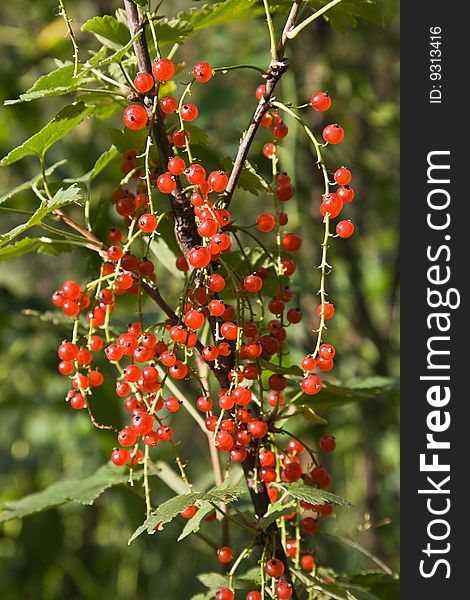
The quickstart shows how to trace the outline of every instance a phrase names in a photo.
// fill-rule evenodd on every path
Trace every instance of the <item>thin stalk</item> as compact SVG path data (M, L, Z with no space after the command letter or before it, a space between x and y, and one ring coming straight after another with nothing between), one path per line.
M285 34L288 39L293 39L306 27L315 20L324 14L332 8L341 2L343 0L333 0L314 13L309 17L300 23L296 26L292 28Z
M268 0L263 0L263 3L265 11L270 40L270 48L271 56L274 61L278 61L277 45L275 37L275 33L272 19L271 14L269 9Z
M79 49L71 24L72 20L68 16L63 0L59 0L59 15L63 17L72 43L73 48L74 68L73 77L76 77L78 73L79 59Z

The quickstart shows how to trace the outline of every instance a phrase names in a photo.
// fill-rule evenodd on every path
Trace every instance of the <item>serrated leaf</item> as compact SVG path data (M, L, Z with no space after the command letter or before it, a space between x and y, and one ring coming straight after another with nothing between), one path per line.
M71 251L72 247L70 244L65 244L60 240L56 240L44 237L38 238L32 238L26 237L15 243L0 248L0 262L4 262L31 252L37 252L44 254L55 256L62 252L67 252Z
M66 479L53 484L41 492L35 493L16 501L7 502L0 506L0 523L15 518L22 518L66 503L73 502L90 505L107 489L116 485L125 484L129 477L128 472L109 463L99 468L93 475L82 479ZM138 480L142 478L144 471L135 471L134 479Z
M181 12L177 15L179 19L185 21L191 26L194 31L199 31L208 27L216 26L240 19L247 19L259 15L264 14L264 8L255 0L226 0L225 2L221 2L214 4L206 4L199 8L193 8L186 12Z
M368 378L355 379L340 383L326 382L324 380L322 389L320 393L314 396L303 394L295 401L299 404L312 404L316 409L321 408L327 408L344 405L350 403L374 398L388 400L398 397L399 391L399 385L397 380L391 378L379 377L370 377Z
M176 541L180 541L185 538L192 533L199 531L201 523L206 516L214 510L214 508L212 504L206 501L199 506L199 507L195 515L188 520L187 521L180 535Z
M41 181L43 175L39 174L29 180L24 182L0 196L0 204L2 204L16 195L21 192L26 191L30 189ZM52 175L57 168L66 164L67 160L62 160L55 163L50 167L46 171L46 177Z
M258 525L261 529L266 530L269 526L280 518L284 515L291 513L295 505L291 502L286 503L283 501L276 501L275 503L270 503L266 514L258 520Z
M352 506L352 504L349 500L325 490L318 489L298 482L287 484L271 484L276 487L280 487L286 490L294 498L314 504L324 504L328 502L343 506Z
M137 528L128 541L129 544L145 531L152 534L156 525L160 523L164 524L169 522L188 507L197 502L228 503L237 500L239 496L243 492L240 488L232 489L228 487L228 482L224 482L220 486L213 488L207 492L192 492L178 495L164 502L146 519L142 525Z
M41 223L42 219L55 210L72 203L76 203L81 199L82 195L80 188L74 185L73 185L66 189L60 188L56 193L50 202L42 202L40 206L27 222L17 226L5 234L0 235L0 245L6 244L28 229Z
M304 584L307 589L313 589L322 593L333 600L360 600L350 592L340 587L335 583L327 583L316 577L309 575L302 571L298 571L297 569L291 568L291 571L300 582Z
M349 29L357 27L357 18L363 18L372 22L378 25L383 25L384 21L381 9L379 7L378 3L373 0L344 0L327 11L322 17L330 23L332 27L340 33L344 33ZM273 0L272 5L273 12L288 12L292 4L291 0ZM312 9L317 10L328 4L330 0L306 0L308 4Z
M28 155L34 155L39 157L44 156L45 152L55 143L75 127L89 114L93 112L92 108L86 106L81 101L67 106L60 111L46 126L22 144L13 150L5 157L0 162L0 166L5 166L13 163Z
M260 192L271 194L271 189L268 183L258 174L256 165L246 160L242 169L241 170L237 186L238 187L255 195L258 196ZM233 168L233 162L230 157L226 157L221 161L224 169L229 175Z
M95 16L84 23L81 28L82 31L88 31L94 34L100 42L114 50L118 51L128 43L130 39L129 29L121 22L111 15L105 15L103 16Z
M185 38L193 32L192 26L187 22L174 17L173 19L160 19L154 23L156 34L160 47L170 44L179 43L183 42ZM147 33L149 49L155 48L154 47L153 41L150 30Z
M84 66L80 66L77 76L73 77L74 71L74 65L68 64L58 68L51 72L42 76L24 93L20 95L19 99L5 101L3 105L11 105L23 102L28 102L40 98L61 95L73 92L80 86L84 84L87 80L85 76L81 75Z

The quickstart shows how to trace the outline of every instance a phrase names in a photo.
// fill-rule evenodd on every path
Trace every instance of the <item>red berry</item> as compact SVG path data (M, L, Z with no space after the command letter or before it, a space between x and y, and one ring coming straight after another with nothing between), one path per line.
M206 361L211 362L216 360L219 354L218 348L212 345L208 345L203 348L202 352L202 356Z
M255 293L261 290L263 283L261 278L256 275L251 275L247 276L244 280L244 288L249 292Z
M291 557L295 557L297 552L298 544L297 546L297 542L295 539L291 539L286 541L286 545L285 550L287 556Z
M262 600L262 596L260 592L256 591L251 591L247 594L246 599L247 600Z
M288 311L286 315L287 319L291 324L295 324L299 323L302 319L302 315L301 311L297 308L293 308L289 310Z
M276 124L272 127L272 132L274 137L278 139L281 139L287 136L288 132L288 127L283 122Z
M263 232L269 232L274 228L276 223L275 218L272 214L266 213L261 213L257 218L256 225L259 230Z
M180 403L176 397L172 396L171 396L166 399L165 404L165 409L169 412L173 413L177 412L180 408Z
M277 596L279 600L287 600L291 598L293 594L293 590L292 586L289 582L285 581L281 581L277 583L275 588Z
M309 534L313 534L317 532L318 530L318 522L315 518L311 517L307 517L303 519L302 519L300 524L303 532Z
M213 75L213 70L210 64L206 62L199 62L194 66L193 71L194 77L201 82L206 82L210 80Z
M267 561L265 566L265 570L267 574L271 577L276 578L280 577L284 572L284 564L278 559L274 558Z
M195 310L191 310L186 313L184 319L184 323L189 329L196 330L200 329L203 325L205 321L205 318L202 312Z
M333 144L337 144L341 142L344 138L344 129L337 124L330 124L325 127L322 133L324 139L326 143Z
M194 505L190 505L180 513L181 516L187 519L188 519L195 515L197 511L197 507Z
M252 437L256 439L260 439L264 437L268 432L268 426L266 422L257 419L253 419L247 424L247 428Z
M255 94L257 99L260 100L264 96L266 89L266 85L264 84L260 84L256 89Z
M334 305L330 303L325 303L323 307L324 317L325 319L329 319L333 317L335 312ZM322 311L322 305L317 306L317 315L321 317Z
M338 188L337 193L338 195L342 200L344 204L347 204L352 202L355 196L354 189L348 185Z
M320 91L313 94L310 101L311 107L320 112L323 112L329 109L331 105L331 99L327 92Z
M311 554L307 554L303 556L302 556L300 561L302 569L309 572L314 570L315 564L314 558Z
M177 257L175 262L176 266L176 268L180 271L185 272L189 270L189 266L185 256L183 255L182 255Z
M70 361L75 360L78 354L78 349L76 345L71 342L63 342L58 349L58 355L61 360Z
M325 196L321 205L320 210L321 213L324 217L328 212L331 218L336 218L342 210L343 206L343 202L339 196L334 193L332 193L326 196Z
M306 394L311 395L317 394L321 389L321 381L317 376L311 375L304 378L301 384L302 389Z
M209 303L208 307L209 313L213 316L220 316L224 313L225 309L225 307L223 303L219 300L213 300Z
M338 223L336 227L336 233L337 233L339 237L343 238L343 239L351 237L353 234L355 229L353 223L349 220L343 220Z
M352 174L351 173L347 168L343 166L344 167L338 168L334 174L334 179L337 184L345 186L349 184L352 178Z
M114 464L118 466L124 466L129 460L129 451L126 450L122 448L118 449L116 449L112 452L111 459Z
M228 563L232 561L233 557L233 552L231 548L226 546L218 549L217 552L218 560L222 563Z
M289 252L296 252L301 249L302 243L302 237L295 233L288 233L283 237L282 244L284 249Z
M167 172L160 175L157 180L157 186L159 191L165 194L171 194L175 190L176 186L176 182L174 177L171 173Z
M323 451L328 453L334 451L336 447L336 440L334 436L328 435L326 435L321 437L319 443L320 447Z
M144 434L148 433L152 430L154 422L153 416L144 411L138 410L134 412L131 423L131 426L134 432L138 434Z
M80 308L78 304L74 301L66 299L63 303L61 307L62 308L62 312L67 316L71 317L75 317L79 314L80 310Z
M138 435L133 429L129 427L125 427L119 432L118 437L118 442L123 446L128 447L132 446L136 443Z
M207 181L211 190L218 193L222 192L226 189L228 182L228 178L227 174L223 171L219 170L220 171L215 171L210 174Z
M154 79L150 73L143 71L145 72L139 72L134 79L134 85L137 91L141 93L145 93L151 90L154 86Z
M173 76L175 71L173 62L166 58L162 58L155 61L152 67L152 72L156 80L162 82L170 80Z
M62 294L66 299L75 301L79 300L81 294L81 290L79 284L72 280L70 280L63 283L61 289Z
M228 340L234 340L237 338L238 332L238 328L236 324L232 322L228 321L223 323L221 327L220 332L223 337Z
M215 596L215 600L234 600L235 596L233 591L228 588L221 588L221 589L217 591Z
M336 352L334 347L330 344L322 344L319 348L319 349L318 353L320 357L326 360L332 360L335 356Z
M169 372L171 376L175 379L176 379L180 380L185 378L188 372L188 368L186 364L185 364L180 361L176 361L174 365L170 367Z
M172 135L172 141L174 145L178 148L185 148L188 140L189 143L190 139L190 134L181 129L177 129Z
M199 113L198 108L193 104L186 104L181 107L180 114L182 119L187 122L191 122L195 120L197 117Z
M200 246L196 246L192 249L191 249L188 255L188 261L194 268L199 269L205 268L211 261L211 255L209 251L206 247Z
M124 111L123 118L125 126L133 130L139 130L143 128L147 125L148 119L148 115L146 109L140 105L134 104L127 107Z
M157 225L157 220L154 215L149 213L145 213L139 218L138 223L139 229L145 233L152 233L156 229Z
M177 109L178 107L178 103L176 99L174 97L170 96L166 96L160 100L160 107L163 113L168 114L174 113Z
M272 143L266 143L263 147L263 154L268 158L272 158L276 153L276 146Z
M175 176L179 176L184 172L186 168L186 164L183 158L177 157L171 157L168 162L167 168L170 173Z

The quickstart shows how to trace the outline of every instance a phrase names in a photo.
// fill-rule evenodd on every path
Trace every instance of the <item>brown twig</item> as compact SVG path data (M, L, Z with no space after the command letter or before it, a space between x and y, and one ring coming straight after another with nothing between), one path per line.
M287 33L294 25L301 5L303 0L295 0L285 24L277 50L278 60L272 59L267 70L266 81L266 88L263 96L260 100L251 119L247 130L241 140L227 187L224 193L225 206L229 206L236 188L239 178L250 148L264 115L271 106L271 102L276 85L288 68L288 63L285 57L285 52L288 41Z

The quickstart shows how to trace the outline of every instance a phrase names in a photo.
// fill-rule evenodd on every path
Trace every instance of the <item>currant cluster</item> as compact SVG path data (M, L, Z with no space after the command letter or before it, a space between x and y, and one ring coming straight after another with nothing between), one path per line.
M255 453L255 479L265 484L271 503L280 500L279 485L301 480L305 485L323 489L330 487L332 478L318 460L319 451L332 452L337 445L333 436L323 436L315 452L293 437L285 448L279 445L277 433L289 433L281 427L292 406L285 389L297 383L282 365L287 352L287 330L303 321L301 310L288 304L295 299L289 283L296 270L295 254L303 247L300 234L285 229L289 221L285 205L297 193L289 175L278 170L278 146L289 132L278 111L292 110L273 100L261 121L270 139L263 145L262 154L271 162L272 172L270 203L247 228L233 221L225 196L231 177L224 171L206 167L193 156L189 126L200 114L197 105L185 101L198 83L208 82L216 72L206 61L197 63L180 99L160 94L160 85L173 79L176 65L166 57L156 59L151 73L139 72L133 80L132 102L123 113L124 126L134 130L148 129L147 148L133 148L122 154L121 169L125 179L110 199L122 224L109 230L109 247L102 247L100 276L82 287L76 281L67 281L52 296L52 303L73 319L72 339L59 344L59 372L72 381L66 398L74 409L87 409L95 425L88 399L105 380L94 359L101 350L116 370L115 390L130 421L117 434L117 445L110 456L114 465L132 467L148 460L149 449L168 442L175 449L172 415L180 410L181 400L170 389L172 380L193 379L200 390L195 406L202 413L214 446L234 463L242 463ZM338 217L346 204L353 202L352 174L345 166L335 170L332 183L321 153L325 145L340 143L345 133L338 124L327 124L323 130L324 145L311 136L325 180L325 193L319 210L326 230L322 250L320 298L316 349L302 360L301 388L306 395L318 395L323 385L318 373L333 369L336 349L324 340L325 322L334 316L334 305L326 300L327 250L331 236L330 220ZM155 236L160 235L159 224L175 197L183 200L193 213L198 241L176 259L175 268L186 274L184 288L176 310L166 307L167 320L144 327L142 295L159 294L154 262L149 256ZM285 523L283 541L285 555L307 572L315 571L315 561L307 538L318 531L320 520L333 514L332 504L312 504L301 500L291 513L282 517ZM121 296L135 296L139 318L121 332L113 327L111 319ZM282 577L286 566L280 559L266 557L262 568L275 582L276 597L282 600L292 597L292 585ZM151 153L153 126L162 124L171 151L162 169L161 156L155 160ZM223 383L214 392L200 376L196 353L202 359ZM262 264L254 268L241 236L253 238L265 254ZM324 91L311 96L310 106L321 114L330 108L332 98ZM355 226L347 219L336 224L336 237L349 238ZM233 549L224 546L217 551L220 562L229 564L233 559ZM225 587L216 593L216 600L234 600L234 591ZM238 247L241 261L236 267L225 257ZM263 83L254 92L259 102L265 102L266 87ZM180 514L191 519L199 508L195 503ZM260 600L260 591L250 591L246 600ZM191 489L181 460L177 460L183 478ZM257 238L271 233L274 238L271 244ZM212 341L202 343L211 332Z

